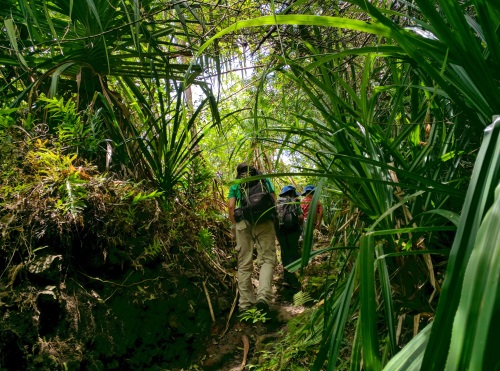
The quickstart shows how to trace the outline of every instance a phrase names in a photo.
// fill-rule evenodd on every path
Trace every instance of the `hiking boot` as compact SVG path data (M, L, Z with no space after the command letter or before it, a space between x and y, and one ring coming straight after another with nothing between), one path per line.
M259 300L256 305L257 310L262 311L260 312L265 313L269 312L269 305L263 300Z
M285 278L284 279L282 282L282 288L285 290L290 289L295 290L299 290L301 287L301 285L298 279L293 275Z

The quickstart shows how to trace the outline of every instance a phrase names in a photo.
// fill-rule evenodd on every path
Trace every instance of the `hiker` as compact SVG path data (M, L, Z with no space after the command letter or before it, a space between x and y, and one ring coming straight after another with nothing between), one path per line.
M228 203L229 218L233 225L237 243L236 250L238 254L238 272L239 308L240 312L249 309L256 304L257 309L267 312L269 309L269 305L273 298L272 285L273 273L277 260L276 253L274 219L276 198L274 188L270 180L267 178L230 185ZM245 162L238 165L236 179L240 179L261 174L256 168ZM253 252L254 244L257 250L257 263L260 268L257 295L255 295L252 284L251 277L253 270ZM263 205L257 205L256 199Z
M282 188L277 201L277 215L276 232L280 247L281 253L281 257L283 268L283 286L299 290L300 286L298 279L293 273L286 270L285 266L289 265L300 258L299 247L299 239L301 235L304 219L299 197L295 187L290 184Z
M312 185L308 185L304 188L304 192L302 194L303 198L301 202L301 206L304 216L304 223L306 223L308 215L310 210L309 210L315 191L315 187ZM314 229L320 230L323 216L323 208L321 203L318 199L316 206L316 210L314 224Z

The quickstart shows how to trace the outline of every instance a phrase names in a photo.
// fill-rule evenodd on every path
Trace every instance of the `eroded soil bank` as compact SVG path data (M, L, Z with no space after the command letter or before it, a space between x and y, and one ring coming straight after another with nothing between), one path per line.
M104 274L98 276L76 271L62 273L62 259L47 255L44 261L48 266L37 272L33 267L20 271L12 286L1 286L0 317L0 367L7 370L26 369L75 369L91 370L114 369L127 370L148 369L179 369L189 367L193 356L204 348L212 326L212 321L207 298L208 293L214 314L219 316L228 310L226 297L232 290L224 283L207 276L207 272L196 268L193 258L188 259L178 256L174 265L165 262L155 266L110 277ZM177 263L184 267L178 270Z
M6 175L4 193L0 194L0 345L0 369L15 370L96 370L179 369L189 367L195 354L205 347L212 327L212 319L229 310L231 296L234 292L234 278L220 265L227 261L232 267L232 260L224 244L227 239L225 223L214 211L219 209L207 202L198 202L196 208L177 200L162 200L156 191L142 184L98 173L94 167L84 165L66 170L42 167L38 161L24 162L28 156L20 150L18 168ZM53 161L42 164L53 166Z

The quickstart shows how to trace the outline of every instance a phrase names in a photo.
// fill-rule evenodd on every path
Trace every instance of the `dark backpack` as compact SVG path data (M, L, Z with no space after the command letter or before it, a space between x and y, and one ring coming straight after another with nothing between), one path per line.
M240 189L242 197L241 200L241 207L243 211L245 219L253 223L271 219L275 213L274 200L268 189L265 180L257 180L255 181L248 182L240 184Z
M279 197L277 203L277 212L279 225L280 229L288 230L297 228L300 226L299 209L298 211L299 205L297 199L290 197Z

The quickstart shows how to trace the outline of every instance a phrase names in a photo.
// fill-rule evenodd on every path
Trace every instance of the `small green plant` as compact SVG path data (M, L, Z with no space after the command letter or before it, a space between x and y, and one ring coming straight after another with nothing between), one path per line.
M156 190L148 194L142 194L142 192L140 192L136 195L134 197L132 201L132 206L142 201L154 198L161 196L163 193L163 192Z
M152 243L145 248L143 256L144 258L153 260L160 256L163 250L163 246L161 242L158 238L155 237Z
M212 232L207 228L201 228L198 233L198 237L201 247L205 250L209 250L214 244L214 238Z
M63 98L48 98L41 96L38 100L43 103L45 109L49 115L47 122L49 127L57 136L58 142L64 150L69 149L73 152L84 154L87 157L94 157L99 150L99 146L103 139L103 131L99 115L95 114L90 114L86 120L87 115L78 113L76 98L69 99L65 102Z
M305 305L305 304L314 300L308 292L306 292L300 291L293 295L294 305L298 306Z
M78 172L70 173L64 182L64 183L60 185L59 189L61 196L61 198L57 200L56 205L57 208L63 210L65 213L69 211L74 218L79 213L81 213L85 209L86 205L84 201L86 197L87 193L86 189L83 186L83 184L87 184L87 181L80 179L80 176Z
M280 332L281 336L277 338L273 337L272 341L262 345L258 353L259 364L254 364L248 365L248 369L254 371L279 370L290 370L299 371L311 370L310 364L310 360L317 352L318 347L321 341L321 331L314 333L310 332L310 326L311 316L316 316L313 310L304 312L293 318L287 324L287 330Z
M255 323L260 322L265 323L269 318L266 317L266 313L261 312L263 311L253 308L245 311L239 315L240 321L250 322Z
M14 117L13 119L12 114L16 112L18 108L13 108L9 109L0 109L0 130L2 129L6 129L12 126L15 122Z
M86 186L88 183L89 175L85 173L82 167L76 167L73 165L77 159L77 154L63 154L60 148L55 147L51 147L49 141L37 139L34 144L34 149L28 152L25 157L25 161L36 175L37 182L40 182L48 192L56 185L59 192L59 197L56 201L55 207L63 213L70 213L73 218L84 210L86 206L85 201L87 194Z

